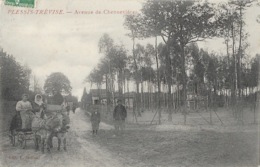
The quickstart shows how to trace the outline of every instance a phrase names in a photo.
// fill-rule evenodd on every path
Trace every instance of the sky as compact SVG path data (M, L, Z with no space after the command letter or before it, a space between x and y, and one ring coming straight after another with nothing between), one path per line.
M137 12L141 9L143 1L139 0L36 0L36 6L34 10L63 10L64 14L60 15L10 14L10 10L26 10L31 8L22 8L9 6L5 6L2 0L0 0L0 46L7 53L12 55L20 62L29 66L41 85L42 87L46 78L53 72L61 72L65 74L71 82L72 88L72 94L81 97L84 87L89 91L90 85L82 82L103 56L98 51L98 42L100 38L104 33L108 33L112 37L116 43L125 45L130 50L132 43L130 38L126 36L128 30L123 27L124 18L124 14L103 14L103 10L110 11L126 11ZM253 55L260 52L260 24L256 22L256 18L260 13L259 7L252 6L246 13L246 21L247 25L246 29L250 35L248 39L250 46L248 50L248 54ZM223 41L219 39L213 39L199 44L199 46L204 48L209 51L223 52L224 48ZM76 11L94 12L94 14L76 14ZM141 43L154 42L147 40L145 41L137 41ZM95 14L97 10L102 14Z

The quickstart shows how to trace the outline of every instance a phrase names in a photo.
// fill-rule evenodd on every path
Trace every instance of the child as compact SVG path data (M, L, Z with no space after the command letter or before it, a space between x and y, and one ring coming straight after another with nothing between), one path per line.
M95 106L94 110L91 115L92 130L93 136L95 133L96 135L99 128L100 118L100 114L97 108Z

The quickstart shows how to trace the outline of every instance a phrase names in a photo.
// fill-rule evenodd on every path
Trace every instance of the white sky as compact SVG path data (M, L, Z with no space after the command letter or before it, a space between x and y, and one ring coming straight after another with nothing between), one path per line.
M0 0L0 45L7 53L12 54L20 63L28 65L39 80L42 86L47 76L54 72L61 72L65 74L71 82L73 88L72 93L80 98L85 85L89 90L89 85L83 83L84 78L88 75L91 70L95 67L102 55L98 54L98 41L103 34L108 33L114 39L116 43L123 43L130 49L132 42L126 35L127 31L123 26L124 19L123 15L118 14L104 15L106 14L80 15L73 14L75 10L93 11L106 9L111 10L125 10L138 11L141 7L141 1L135 0L37 0L36 9L62 9L69 12L73 12L72 14L56 15L14 15L8 14L8 10L17 9L28 9L8 6L4 5L2 0ZM246 15L247 30L250 35L248 40L251 46L248 50L249 54L254 55L260 52L260 24L256 23L256 18L260 13L259 7L250 7ZM211 40L200 45L202 47L206 48L210 51L222 52L225 48L221 40Z

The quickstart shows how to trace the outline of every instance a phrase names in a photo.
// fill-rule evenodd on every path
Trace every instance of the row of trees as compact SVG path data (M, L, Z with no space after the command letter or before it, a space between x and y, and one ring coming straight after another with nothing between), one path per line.
M40 85L38 80L34 75L32 81L32 71L27 65L22 65L18 62L17 62L13 56L9 55L1 49L0 52L0 76L1 99L9 101L16 101L20 100L23 93L29 94L33 101L34 95L38 93L43 94L49 96L53 95L53 92L56 91L61 93L66 96L66 100L77 103L77 98L71 95L71 87L69 79L64 74L59 72L53 73L47 77L43 89Z
M87 78L86 77L85 82L95 83L98 89L99 87L99 90L104 82L106 86L106 88L107 104L112 104L112 99L114 95L113 92L115 92L115 81L117 80L118 89L117 89L121 97L122 97L123 89L123 84L125 87L125 81L127 76L127 81L129 81L130 77L130 71L126 68L127 64L127 52L124 46L115 44L113 39L107 34L104 34L99 41L98 45L100 53L104 54L104 58L100 61L96 68L94 68ZM107 111L108 110L110 110L109 105L107 105Z
M17 62L13 56L9 55L1 49L0 50L0 77L1 99L12 101L16 101L20 99L22 94L25 93L29 93L30 81L31 70L28 66L22 65L18 62Z
M120 92L128 92L130 79L136 83L136 91L137 93L141 90L140 102L142 102L142 95L144 91L148 92L152 92L158 88L157 81L160 80L160 87L171 89L176 85L175 89L180 89L182 80L180 69L182 67L178 56L171 57L172 64L171 69L167 69L167 63L169 63L166 58L164 50L165 46L164 44L160 43L158 47L159 54L158 55L158 71L153 67L156 63L155 47L150 44L143 46L138 43L135 47L135 58L131 55L126 56L125 51L122 57L118 51L118 53L108 54L112 57L105 57L91 73L87 78L86 81L93 83L99 88L105 83L108 93L115 92L115 81L118 81L117 86L118 86L117 90ZM200 48L195 44L191 44L184 50L188 56L186 57L187 61L186 66L189 72L187 76L187 90L195 94L204 96L208 95L208 90L212 90L216 96L218 94L228 95L231 88L231 84L232 72L229 68L228 59L229 59L227 55L219 55L215 53L209 53ZM241 95L247 96L250 92L253 93L253 89L257 86L259 55L256 55L253 59L247 58L243 61L241 73L242 72ZM104 37L112 39L106 34L101 39L101 41ZM109 63L110 61L119 62L121 63ZM156 74L160 77L158 79ZM144 83L146 86L144 89ZM120 74L119 70L122 71Z
M215 37L224 38L227 47L228 65L230 69L233 69L231 87L233 99L235 100L237 95L237 89L239 97L241 94L241 75L242 61L245 56L245 52L248 45L246 39L248 35L245 31L244 15L246 8L252 5L253 1L247 0L246 1L242 0L237 1L231 0L227 3L219 4L217 6L206 2L201 3L193 1L159 1L149 0L143 7L140 14L127 16L125 24L127 28L131 31L130 36L133 40L133 44L136 38L160 37L164 40L165 47L164 51L167 67L169 72L173 63L173 57L179 57L180 71L182 76L183 96L182 100L185 101L187 96L186 89L187 91L187 68L186 63L188 54L184 52L190 44L210 38Z
M104 57L95 69L91 72L86 81L97 84L98 88L105 82L109 101L109 94L115 90L114 83L117 78L118 84L118 91L122 92L124 80L128 84L130 79L134 81L136 86L136 101L137 108L141 108L142 100L142 96L138 95L141 87L141 93L144 89L143 84L145 81L148 85L146 90L150 91L155 84L159 95L162 88L166 86L168 94L168 107L172 109L174 98L172 95L174 86L177 88L178 95L181 95L180 100L182 104L186 104L187 93L192 91L196 94L209 96L212 102L214 96L220 93L231 94L232 103L235 104L237 98L246 95L256 87L257 83L259 67L259 55L252 59L246 54L246 50L249 45L247 41L248 34L245 29L244 15L247 8L255 3L250 0L241 0L237 1L231 0L227 3L215 4L211 4L207 2L185 1L163 1L149 0L143 6L139 15L126 15L124 26L131 32L127 35L132 39L133 44L131 53L127 52L124 46L115 44L108 34L104 34L101 38L99 42L100 53L104 53ZM220 38L224 39L226 47L226 55L219 55L199 49L196 43L211 38ZM145 47L135 42L145 38L155 38L155 45L149 44ZM158 36L162 39L163 43L156 44ZM160 98L158 98L158 106L161 107Z

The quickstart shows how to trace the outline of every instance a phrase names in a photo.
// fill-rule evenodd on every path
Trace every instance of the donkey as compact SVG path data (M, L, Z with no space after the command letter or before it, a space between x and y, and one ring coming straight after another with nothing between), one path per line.
M59 130L62 126L62 120L61 118L57 113L53 114L46 112L46 110L41 110L40 117L35 117L33 120L32 125L32 129L35 135L34 140L35 138L35 150L37 151L39 148L39 143L41 146L41 150L44 154L45 146L46 144L47 148L47 151L50 151L50 145L49 143L52 133Z
M63 149L66 151L67 150L66 145L66 140L68 129L70 128L68 124L70 123L70 120L68 114L66 114L66 113L62 111L63 112L59 112L58 118L59 116L61 121L62 120L60 129L56 129L54 132L53 130L49 138L49 144L50 148L53 148L53 144L52 141L53 137L57 137L58 141L58 151L60 150L61 142L63 143Z

